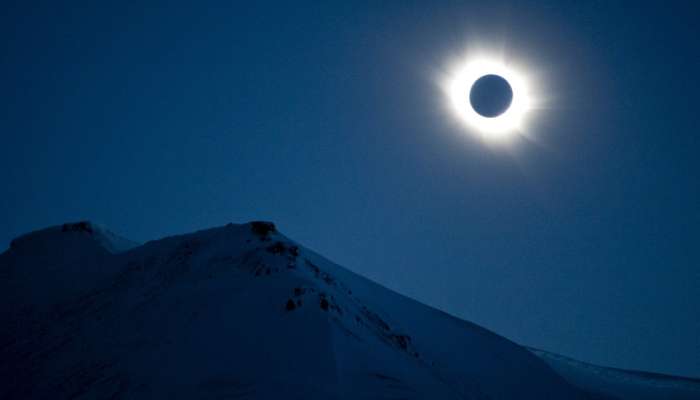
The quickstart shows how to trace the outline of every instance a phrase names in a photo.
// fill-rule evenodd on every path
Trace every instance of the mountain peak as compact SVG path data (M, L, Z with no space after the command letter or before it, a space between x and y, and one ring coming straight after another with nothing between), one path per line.
M71 244L84 243L88 243L96 245L109 253L114 254L120 253L131 249L139 245L137 243L118 235L101 225L87 220L65 223L60 225L54 226L31 232L20 236L12 240L10 244L10 249L17 251L51 251L52 248L62 252L66 251L66 245Z

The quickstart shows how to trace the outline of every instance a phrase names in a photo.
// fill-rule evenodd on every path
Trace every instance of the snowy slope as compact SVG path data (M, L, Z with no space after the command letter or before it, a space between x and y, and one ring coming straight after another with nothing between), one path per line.
M261 222L216 228L136 245L87 224L53 228L15 240L8 251L0 255L0 313L6 321L0 329L0 399L200 398L307 399L605 399L570 383L532 352L484 329L408 299L355 274L294 243L276 231L271 224Z
M622 400L644 400L663 399L696 400L700 399L700 380L639 371L633 371L602 367L574 360L570 358L536 349L530 349L570 383L591 393L595 393Z

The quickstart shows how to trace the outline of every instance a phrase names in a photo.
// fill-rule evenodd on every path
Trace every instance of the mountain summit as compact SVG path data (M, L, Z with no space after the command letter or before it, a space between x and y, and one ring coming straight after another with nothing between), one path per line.
M0 311L4 319L0 332L0 399L223 399L626 399L641 391L659 399L700 399L699 381L677 378L672 385L660 386L640 373L608 374L599 366L597 372L551 354L527 349L474 324L456 318L391 291L329 261L283 236L271 222L241 223L158 240L138 245L91 223L66 224L19 237L0 258Z

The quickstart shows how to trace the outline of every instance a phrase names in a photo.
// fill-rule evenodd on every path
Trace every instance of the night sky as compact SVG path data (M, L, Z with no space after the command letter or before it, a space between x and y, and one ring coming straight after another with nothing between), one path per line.
M236 2L78 2L25 2L4 3L0 19L0 140L0 244L5 248L13 237L31 230L78 219L93 220L139 242L227 223L261 219L274 221L285 234L336 262L408 296L484 326L515 341L603 365L700 377L700 117L696 97L700 90L700 28L693 2L542 1L538 2L342 2L245 4ZM454 121L436 78L472 44L498 48L525 65L547 102L529 118L528 135L505 149L485 145Z

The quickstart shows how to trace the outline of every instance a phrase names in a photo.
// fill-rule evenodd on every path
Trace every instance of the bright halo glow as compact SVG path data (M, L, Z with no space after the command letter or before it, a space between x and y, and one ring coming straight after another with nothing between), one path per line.
M470 130L479 134L485 139L492 141L501 141L511 138L516 134L523 132L526 115L532 108L533 103L525 76L514 68L502 62L486 58L474 58L461 63L446 77L442 85L450 103L450 107L456 115ZM473 85L480 77L491 74L498 75L505 79L512 88L512 102L506 111L495 117L485 117L477 113L470 102L470 92Z

